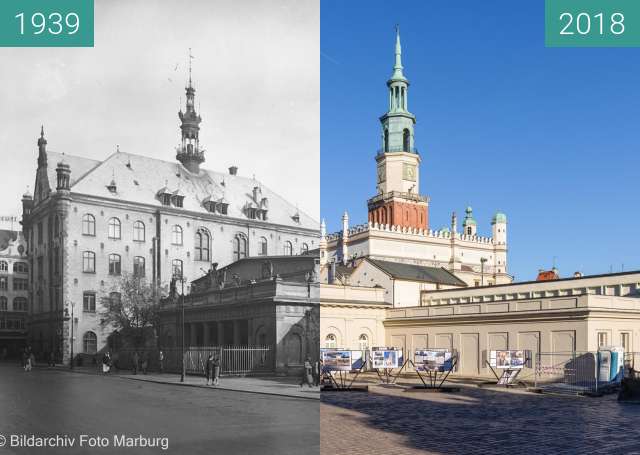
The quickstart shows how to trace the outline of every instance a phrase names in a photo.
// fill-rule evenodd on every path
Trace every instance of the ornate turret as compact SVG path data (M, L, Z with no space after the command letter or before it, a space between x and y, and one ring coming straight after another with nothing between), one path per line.
M473 216L472 207L468 206L465 211L466 215L463 221L463 231L465 235L477 235L477 223Z
M193 57L190 49L189 56L189 79L186 89L186 109L184 113L181 109L178 114L181 122L181 144L177 149L177 153L176 157L191 173L198 173L200 164L204 161L204 150L200 148L199 141L199 133L201 118L195 110L195 89L193 86L191 74L191 61Z
M38 167L47 167L47 160L46 149L47 141L44 136L43 124L41 127L41 135L37 143L39 151L38 162Z
M71 170L69 165L63 158L57 165L56 170L57 180L56 191L69 191L70 187L70 178Z

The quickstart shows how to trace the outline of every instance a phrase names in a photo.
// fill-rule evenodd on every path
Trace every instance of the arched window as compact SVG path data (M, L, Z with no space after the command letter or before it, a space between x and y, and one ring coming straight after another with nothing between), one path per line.
M0 311L7 311L8 309L8 302L7 297L3 296L0 296Z
M410 152L410 133L408 129L404 129L403 132L403 151L408 152Z
M472 229L469 225L469 227L467 227L467 235L471 235L472 233Z
M331 333L326 336L325 341L325 347L329 349L336 349L337 347L337 340L335 335Z
M93 215L89 214L84 214L82 218L82 234L84 235L95 236L95 218Z
M366 334L361 334L359 337L358 342L360 351L361 350L367 350L369 346L369 342L368 337Z
M290 256L293 255L293 250L292 243L289 241L285 241L284 244L283 254L286 256Z
M195 260L200 261L210 261L210 235L207 230L201 228L196 232L195 247Z
M172 244L177 245L182 245L183 243L183 231L182 227L178 225L174 225L172 228Z
M5 261L0 261L0 272L7 272L8 270L8 263Z
M264 256L268 255L268 242L266 238L265 237L261 237L259 243L259 255Z
M108 224L108 237L111 239L120 239L121 237L121 223L119 219L114 217L109 219Z
M116 254L110 254L108 259L109 261L109 274L112 275L120 275L121 273L121 259L120 255Z
M56 214L54 222L54 236L57 237L59 236L60 232L60 220L58 216Z
M15 297L13 301L13 310L16 311L27 311L27 299L23 297Z
M389 151L389 134L387 129L385 129L384 132L384 145L383 152L385 153Z
M307 243L303 243L301 247L301 254L307 254L309 250L308 244Z
M96 354L97 350L97 335L93 332L89 331L84 334L83 339L83 352L87 354Z
M172 262L172 276L175 277L182 277L183 275L183 264L182 260L176 259L175 258Z
M13 271L16 273L28 273L28 264L24 262L16 262L15 264L14 262Z
M83 272L88 273L95 273L95 253L90 251L86 251L84 252L83 253Z
M133 239L134 241L143 242L145 241L145 226L143 222L141 221L136 221L133 226Z
M134 276L140 277L144 277L145 275L145 258L140 256L136 256L135 258L134 256L133 266L133 270Z
M240 234L237 234L234 239L234 258L236 261L247 257L247 240L245 236Z

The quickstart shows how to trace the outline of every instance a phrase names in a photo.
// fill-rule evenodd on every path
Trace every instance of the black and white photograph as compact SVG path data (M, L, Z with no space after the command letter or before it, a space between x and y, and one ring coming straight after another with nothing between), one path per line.
M0 47L0 146L4 167L0 216L0 453L130 453L311 454L319 452L319 211L319 1L274 0L166 2L95 0L93 47Z

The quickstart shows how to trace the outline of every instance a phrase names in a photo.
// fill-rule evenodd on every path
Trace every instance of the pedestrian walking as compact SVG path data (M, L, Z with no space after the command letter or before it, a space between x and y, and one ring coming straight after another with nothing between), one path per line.
M28 356L28 352L27 348L24 348L22 351L21 355L22 367L26 371L27 360Z
M50 351L49 353L48 362L48 366L51 367L55 367L55 355L53 351Z
M305 384L309 386L307 387L312 387L313 382L312 371L313 368L309 357L307 357L304 363L304 367L302 379L300 386L302 388Z
M137 375L138 370L139 366L139 355L136 350L134 353L132 358L133 368L133 374L136 375Z
M27 359L26 371L31 371L33 366L35 365L35 356L33 352L30 352Z
M162 350L161 351L160 349L158 358L159 362L159 369L160 373L163 373L164 361L164 354Z
M107 374L110 372L111 364L111 357L109 351L106 351L104 355L103 354L102 364L102 368L103 374Z
M142 366L141 364L143 374L145 375L147 374L148 364L148 353L145 351L143 354L142 362Z
M317 359L314 363L313 368L313 372L314 386L319 386L320 382L320 363Z
M211 353L208 358L205 364L205 374L208 386L212 385L213 378L214 374L214 357L212 353Z
M215 357L213 361L213 385L215 386L219 385L219 381L221 365L220 361L218 357Z

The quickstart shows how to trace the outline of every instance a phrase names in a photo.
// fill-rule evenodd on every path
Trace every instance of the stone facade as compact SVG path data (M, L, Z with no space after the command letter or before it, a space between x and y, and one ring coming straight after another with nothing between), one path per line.
M38 143L38 163L34 195L26 194L23 198L23 231L28 243L31 295L29 338L37 353L54 351L59 358L68 361L71 352L89 354L104 347L111 329L100 325L101 302L114 296L120 275L128 273L143 274L150 283L167 288L172 277L176 272L190 282L206 273L214 262L220 267L245 257L273 255L293 256L318 248L318 223L255 179L241 176L233 166L228 172L215 172L199 168L204 157L192 129L199 126L200 118L195 112L193 102L194 89L189 83L187 114L179 116L187 125L182 130L182 148L177 153L178 163L117 151L103 161L49 151L43 130ZM73 350L70 344L73 332Z
M293 257L276 256L242 259L194 282L190 293L184 297L184 325L185 347L216 347L231 346L268 347L273 354L270 358L273 363L270 369L279 374L297 375L302 371L304 359L310 357L314 362L318 357L317 353L319 314L319 285L318 281L319 261L318 256L305 255ZM160 345L171 348L179 347L181 342L181 320L182 300L177 290L175 295L166 300L161 314Z
M7 229L0 229L0 359L19 356L19 351L26 345L27 337L29 295L28 288L29 266L25 240L21 232L14 230L18 223L17 217L3 217L15 221L15 226L7 226Z

